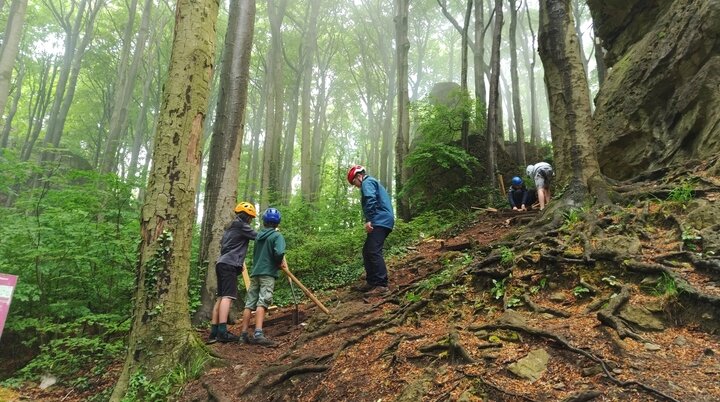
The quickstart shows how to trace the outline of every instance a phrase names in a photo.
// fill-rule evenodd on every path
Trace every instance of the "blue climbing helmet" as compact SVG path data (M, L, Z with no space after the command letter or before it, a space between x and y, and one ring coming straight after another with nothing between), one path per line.
M281 215L279 211L275 208L267 208L263 214L262 217L263 222L268 223L279 224L281 220Z
M516 176L512 178L511 183L514 186L519 186L523 184L523 180L520 177Z

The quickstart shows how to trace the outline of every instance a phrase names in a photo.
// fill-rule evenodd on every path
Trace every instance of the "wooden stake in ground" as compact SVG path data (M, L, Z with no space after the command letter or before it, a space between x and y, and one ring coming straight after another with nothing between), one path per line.
M281 268L286 275L312 300L322 311L329 315L332 315L329 311L317 298L313 293L309 290L291 273L287 267L281 266Z
M243 261L243 265L242 274L244 283L246 291L249 290L250 284L250 279L248 271L246 266L244 262Z
M506 189L505 189L503 176L500 174L498 174L498 180L500 187L501 193L502 195L506 194Z

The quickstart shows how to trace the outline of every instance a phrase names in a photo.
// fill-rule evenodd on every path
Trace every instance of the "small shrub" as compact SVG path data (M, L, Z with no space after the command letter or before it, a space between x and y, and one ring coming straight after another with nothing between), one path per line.
M688 202L694 198L694 192L693 183L689 180L685 180L678 186L672 189L667 197L667 201L678 203L684 206Z
M656 294L660 295L673 296L677 295L679 291L675 279L670 275L663 273L655 287Z
M504 296L504 295L506 291L506 282L507 278L505 278L500 281L497 280L492 278L493 286L491 290L491 294L496 300L499 299Z
M572 289L572 292L575 297L583 297L589 294L590 290L582 285L578 285Z
M500 249L501 264L506 266L510 265L514 262L515 256L515 255L512 249L508 247L504 246Z

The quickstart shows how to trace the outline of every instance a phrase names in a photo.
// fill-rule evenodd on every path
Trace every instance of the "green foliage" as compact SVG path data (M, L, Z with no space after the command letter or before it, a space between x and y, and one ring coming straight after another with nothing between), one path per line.
M547 277L542 277L539 281L537 285L534 285L530 287L530 292L531 294L535 294L544 289L547 285Z
M671 190L667 198L667 202L668 201L680 204L684 206L691 200L694 198L694 186L691 180L684 180L681 184Z
M510 308L521 306L524 304L522 300L522 299L516 296L512 296L514 297L510 297L507 301L507 307Z
M449 95L451 106L438 102L434 102L428 99L411 103L411 111L415 118L414 119L418 124L419 141L434 143L441 142L446 143L456 141L460 139L460 132L462 124L464 118L467 117L471 123L470 130L481 131L485 127L473 127L472 124L476 123L475 116L476 109L474 100L465 93L458 90ZM484 115L484 109L480 108L480 114Z
M679 291L677 284L674 278L670 275L664 272L663 273L655 287L655 292L657 295L676 296Z
M467 209L476 202L480 195L470 183L477 181L473 173L480 167L477 159L458 146L450 144L432 144L424 143L417 146L408 156L406 161L409 168L413 169L413 174L406 183L402 193L408 196L415 210L420 213L450 207Z
M564 213L564 221L563 228L570 230L574 229L582 220L582 215L584 211L581 209L575 208L571 208L570 210Z
M182 385L200 376L201 375L208 360L208 357L202 357L190 361L189 367L179 366L169 373L159 379L154 380L150 378L141 371L135 372L130 378L127 392L121 401L125 402L146 401L158 402L166 401L179 394L182 390Z
M491 289L491 294L493 298L498 299L502 298L505 294L506 290L506 282L507 278L503 278L503 279L499 281L495 279L492 279L493 285Z
M501 261L500 259L501 264L507 266L507 265L511 265L514 261L515 257L515 255L512 249L508 247L504 246L503 245L500 249L500 255Z
M406 160L407 167L412 169L413 173L402 189L402 194L408 196L414 211L420 213L437 209L458 208L468 208L477 202L481 194L472 183L477 182L476 174L481 168L477 159L459 146L460 130L463 119L467 116L475 124L473 116L475 109L473 101L460 92L451 95L455 101L453 107L438 103L423 101L414 104L413 108L418 124L418 135Z
M579 286L575 286L572 290L573 295L576 297L583 297L589 294L591 290L581 285L577 285Z
M95 375L101 375L112 362L120 357L124 350L124 346L122 340L107 342L99 337L67 337L53 340L41 347L41 353L18 372L19 378L27 380L37 380L41 374L51 373L61 379L70 379L78 373L85 372L92 370ZM86 386L85 382L77 380L76 386L82 387Z

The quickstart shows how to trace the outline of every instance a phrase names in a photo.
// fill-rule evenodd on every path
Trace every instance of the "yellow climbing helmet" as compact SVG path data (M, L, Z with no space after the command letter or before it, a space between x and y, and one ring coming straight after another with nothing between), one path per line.
M255 218L257 214L256 213L255 207L250 203L246 202L239 202L234 209L235 213L245 212L248 215L253 218Z

